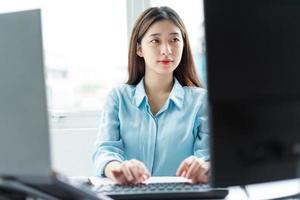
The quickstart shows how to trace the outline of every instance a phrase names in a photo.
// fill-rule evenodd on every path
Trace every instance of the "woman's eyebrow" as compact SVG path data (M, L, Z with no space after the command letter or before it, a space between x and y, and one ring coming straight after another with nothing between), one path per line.
M177 32L173 32L168 35L174 35L179 36L181 34Z
M161 33L155 33L148 35L151 37L160 36L163 34ZM178 36L181 34L177 32L171 32L173 33L169 33L169 35L174 35Z
M149 35L150 37L161 36L163 34L159 33L154 33Z

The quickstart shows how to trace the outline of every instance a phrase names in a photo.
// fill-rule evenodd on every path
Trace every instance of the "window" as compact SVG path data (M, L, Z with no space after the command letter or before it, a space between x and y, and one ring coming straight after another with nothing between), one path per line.
M111 88L126 81L127 73L127 53L128 49L127 38L126 1L112 0L107 1L89 0L86 1L56 0L50 1L43 1L42 8L43 36L47 92L49 110L51 114L51 127L56 128L94 128L98 125L96 118L99 120L100 111L107 95Z
M44 50L48 98L48 102L49 108L52 113L60 112L99 111L109 90L116 85L125 81L127 74L127 44L126 11L126 1L113 0L107 1L87 0L89 1L54 0L43 2L42 7Z

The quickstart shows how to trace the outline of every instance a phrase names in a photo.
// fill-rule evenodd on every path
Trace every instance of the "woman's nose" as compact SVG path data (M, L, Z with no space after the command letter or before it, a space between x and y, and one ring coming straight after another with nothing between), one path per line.
M172 54L171 46L168 44L162 44L161 47L161 54L163 55L167 55Z

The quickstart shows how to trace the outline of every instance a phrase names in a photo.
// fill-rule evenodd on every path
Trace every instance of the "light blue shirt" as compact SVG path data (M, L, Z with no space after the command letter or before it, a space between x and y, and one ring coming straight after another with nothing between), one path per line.
M97 175L104 176L104 169L107 163L113 160L121 161L135 159L142 161L148 169L152 176L174 176L181 162L186 158L192 155L208 160L209 158L208 124L207 119L206 89L197 87L182 87L179 82L175 79L172 90L166 102L156 115L152 114L148 100L145 92L143 78L136 86L124 84L112 90L108 97L102 112L100 127L96 144L96 150L93 156L93 160L97 170Z

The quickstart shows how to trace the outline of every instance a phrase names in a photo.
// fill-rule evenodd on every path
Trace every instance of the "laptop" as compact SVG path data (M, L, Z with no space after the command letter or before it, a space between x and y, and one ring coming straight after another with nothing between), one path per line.
M0 133L1 137L0 142L0 197L5 196L9 199L13 199L24 196L35 197L45 199L112 199L103 195L92 192L89 188L82 184L72 181L52 171L51 164L51 158L49 140L49 130L43 66L43 52L41 28L41 13L38 8L37 10L31 10L0 14L0 107Z

